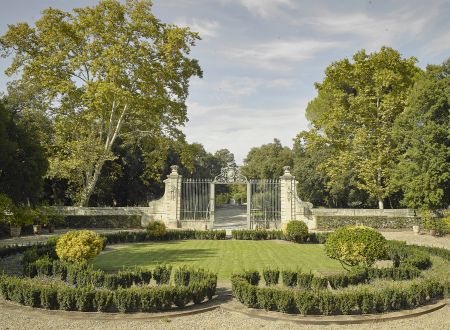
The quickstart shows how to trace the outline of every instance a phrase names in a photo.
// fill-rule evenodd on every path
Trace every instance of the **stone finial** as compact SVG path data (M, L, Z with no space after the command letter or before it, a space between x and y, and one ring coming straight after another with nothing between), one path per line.
M284 173L284 175L289 175L291 174L290 172L290 168L291 170L290 166L285 166L283 167Z
M178 174L178 167L177 165L173 165L169 167L171 168L172 171L171 174Z

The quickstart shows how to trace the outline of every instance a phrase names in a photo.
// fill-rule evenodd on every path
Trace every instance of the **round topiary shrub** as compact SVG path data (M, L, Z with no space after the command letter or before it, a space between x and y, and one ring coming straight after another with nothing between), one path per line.
M288 222L283 230L284 233L287 239L298 243L305 241L308 235L308 228L306 224L302 221L293 220Z
M338 229L329 235L325 245L325 252L330 258L338 260L344 265L349 266L354 266L361 265L367 267L372 265L377 260L384 259L387 255L387 242L381 233L372 228L363 226L347 226Z
M58 238L56 245L56 253L61 260L72 262L84 262L94 258L101 252L104 246L104 238L95 232L87 230L78 230L74 231L70 231Z
M152 221L150 222L149 222L146 228L147 234L152 237L157 238L164 236L166 233L166 227L163 221Z

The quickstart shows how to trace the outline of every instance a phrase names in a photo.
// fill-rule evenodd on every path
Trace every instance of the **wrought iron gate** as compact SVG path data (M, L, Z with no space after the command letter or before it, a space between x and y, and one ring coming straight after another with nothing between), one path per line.
M250 180L248 184L249 186L247 195L247 202L251 206L248 208L250 224L249 225L250 229L263 228L270 228L275 227L277 222L281 221L281 185L280 180Z
M214 224L215 212L215 185L220 184L245 184L247 187L247 227L251 229L262 228L274 228L281 220L281 183L279 179L267 180L249 180L240 174L239 168L232 166L221 169L221 174L214 178L214 180L206 179L182 179L181 186L180 221L210 221L211 228Z
M181 187L181 220L204 220L202 221L210 220L210 216L211 208L210 204L211 184L211 180L207 179L183 179Z

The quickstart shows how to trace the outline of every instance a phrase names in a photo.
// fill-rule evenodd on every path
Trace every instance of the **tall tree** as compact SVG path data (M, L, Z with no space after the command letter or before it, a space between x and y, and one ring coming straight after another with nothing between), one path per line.
M273 143L265 144L259 147L255 147L250 150L247 156L244 160L244 164L242 168L242 174L246 176L250 179L256 178L265 179L272 179L280 177L283 173L283 166L293 166L293 159L292 150L287 147L283 147L281 143L278 139L274 139Z
M409 88L413 85L416 76L420 70L415 64L416 58L402 58L400 53L391 48L382 47L380 51L369 54L362 50L353 55L353 62L347 59L335 62L326 69L324 81L316 86L319 96L308 106L307 113L315 129L320 132L326 143L333 146L334 155L322 165L325 171L330 178L329 187L335 185L345 173L351 169L355 174L355 183L357 187L365 191L372 197L377 199L379 208L384 208L384 199L394 193L396 188L391 181L391 176L395 167L398 156L395 140L392 135L394 121L401 114L404 109Z
M43 177L47 169L48 163L43 149L39 144L34 135L26 129L24 123L19 121L18 117L0 101L0 193L6 194L16 203L36 203L39 199L43 183Z
M450 205L450 58L440 66L434 65L428 65L426 72L417 82L410 93L405 111L400 115L395 124L395 133L400 145L401 154L399 162L394 175L394 180L398 187L402 188L404 195L403 204L412 208L426 208L430 209L445 208Z
M97 6L74 9L71 13L56 9L47 9L33 27L25 23L11 25L5 35L0 38L0 49L4 57L13 55L12 65L6 70L7 74L21 73L21 79L16 83L22 88L33 87L40 95L41 109L48 109L53 119L54 136L50 159L49 176L64 178L78 186L78 200L80 205L87 205L106 161L116 159L112 148L120 136L124 142L149 139L167 147L167 139L178 140L184 138L178 127L186 122L186 110L185 101L188 94L189 80L192 76L201 76L202 72L196 60L188 57L191 48L199 36L188 29L162 23L151 13L152 2L145 0L128 0L123 4L117 0L102 0Z

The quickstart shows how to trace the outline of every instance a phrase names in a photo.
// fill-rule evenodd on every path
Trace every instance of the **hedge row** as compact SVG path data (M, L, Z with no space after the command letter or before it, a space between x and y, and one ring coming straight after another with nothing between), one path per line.
M164 235L158 236L153 236L144 231L130 232L122 231L124 232L110 233L102 235L106 238L106 244L129 243L133 242L156 241L154 240L163 241L175 240L194 239L219 240L226 239L226 230L190 230L168 229Z
M339 314L355 314L378 313L416 307L424 304L430 300L449 296L450 283L448 279L443 280L429 279L412 282L402 286L394 284L388 287L378 290L365 286L358 286L338 291L320 290L294 290L289 288L269 287L265 288L250 284L243 276L235 275L232 279L232 288L233 294L240 302L249 307L291 313L332 315Z
M430 268L432 264L430 257L430 254L426 252L426 249L419 248L416 246L412 246L408 245L404 242L396 241L388 241L388 250L389 258L394 262L394 266L405 265L410 265L417 268L422 270Z
M316 216L317 224L318 229L326 230L330 230L349 225L362 225L374 228L381 229L401 229L406 228L411 229L415 225L421 225L421 217L398 217L376 216Z
M63 226L70 228L132 228L141 228L141 215L99 215L97 216L65 216Z
M242 230L232 230L232 238L238 240L271 240L275 239L282 240L288 240L282 230L268 230L262 229L250 230L244 229ZM309 233L304 241L306 243L316 243L321 244L325 243L327 237L330 233Z
M279 285L281 273L281 282L284 286L291 287L298 287L302 289L310 289L317 290L327 288L328 284L334 289L343 288L353 285L368 283L372 280L376 279L403 280L408 280L416 278L420 276L420 270L410 265L403 265L399 267L377 268L362 268L354 269L349 272L339 274L322 276L316 276L311 273L304 273L300 271L285 270L271 269L267 268L263 270L263 276L266 286ZM247 282L253 285L258 285L261 277L258 271L244 271L236 276L246 279Z
M0 293L4 298L24 305L49 309L110 312L149 312L169 309L174 306L182 307L191 302L198 304L206 299L211 299L215 293L216 285L216 275L208 277L201 281L192 282L189 286L171 286L165 285L154 287L143 287L119 288L118 290L96 289L92 287L73 287L61 284L48 283L3 275L0 278Z

